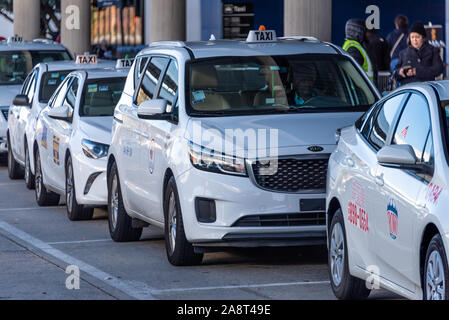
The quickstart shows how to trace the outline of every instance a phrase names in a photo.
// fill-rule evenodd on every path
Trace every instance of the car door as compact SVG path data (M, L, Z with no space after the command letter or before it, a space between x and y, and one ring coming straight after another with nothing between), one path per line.
M171 134L177 127L179 72L178 64L175 59L171 59L168 65L158 88L157 99L165 99L167 102L167 113L173 114L173 121L157 120L141 120L144 126L143 131L149 135L146 137L142 136L142 148L141 163L143 179L142 178L143 188L146 194L145 201L146 214L151 218L160 222L164 222L164 214L162 209L163 195L163 190L162 185L164 178L168 155L166 154L170 149ZM166 60L161 60L160 68L162 64Z
M377 152L386 142L387 136L394 119L406 96L405 94L400 94L380 103L375 107L366 121L360 132L352 142L345 155L345 159L342 160L346 169L345 178L345 198L343 202L343 208L346 221L348 244L353 250L354 263L360 268L364 270L372 270L371 268L376 266L376 259L374 247L375 227L374 220L377 209L373 194L376 190L376 184L375 179L378 168L377 156Z
M153 183L156 183L155 178L149 173L150 169L150 150L154 150L159 147L156 146L157 140L153 125L153 121L141 119L137 118L137 122L133 134L139 147L139 153L136 157L138 170L134 176L135 185L139 191L135 196L136 201L134 205L138 213L154 219L158 208L154 206L157 196L152 191L147 189L149 183L146 179L152 179L150 185L154 187ZM151 56L140 82L140 86L135 101L136 112L139 105L145 101L156 98L160 89L162 79L169 59L162 56Z
M30 119L31 112L32 106L33 108L34 99L38 99L35 96L39 74L39 69L35 69L32 73L32 78L30 79L30 83L28 87L27 94L30 105L30 107L22 107L18 108L18 113L19 115L17 121L16 129L18 130L17 134L18 142L18 148L19 154L18 154L20 161L25 161L25 130L27 123Z
M42 135L40 138L40 151L41 165L45 178L46 184L57 189L64 181L61 182L60 172L61 172L60 136L61 126L67 127L68 123L61 124L62 120L57 120L49 117L48 113L52 108L64 105L67 93L73 78L69 77L62 83L50 105L44 109L40 116L40 118L42 125Z
M417 219L425 204L420 194L427 188L432 177L428 174L421 174L413 171L379 166L377 177L378 191L375 198L378 207L375 219L376 229L375 247L381 276L398 285L410 291L415 291L415 283L419 286L419 279L415 279L417 258L415 254L416 250L412 244L416 243L416 233ZM431 134L431 123L428 103L423 94L413 92L406 103L396 124L392 131L391 144L396 145L412 145L418 161L431 164L433 157L433 138Z
M17 159L22 160L23 156L21 151L20 136L19 131L20 111L23 107L11 105L11 117L9 118L10 126L10 132L11 146ZM31 72L26 79L24 83L20 94L28 96L34 77L34 72Z

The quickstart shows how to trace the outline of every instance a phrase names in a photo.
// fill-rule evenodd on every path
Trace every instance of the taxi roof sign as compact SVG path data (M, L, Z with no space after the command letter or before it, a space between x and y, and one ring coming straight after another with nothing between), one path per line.
M273 30L259 30L257 31L253 30L251 31L250 31L248 36L246 42L251 43L257 43L276 42L277 40L277 36L275 31Z
M134 59L119 59L117 60L116 69L124 69L131 68L134 61Z
M10 37L9 37L7 41L9 43L22 43L23 41L23 37L17 36L18 35Z
M76 58L76 63L79 64L97 64L98 62L97 55L85 54L83 55L78 55Z

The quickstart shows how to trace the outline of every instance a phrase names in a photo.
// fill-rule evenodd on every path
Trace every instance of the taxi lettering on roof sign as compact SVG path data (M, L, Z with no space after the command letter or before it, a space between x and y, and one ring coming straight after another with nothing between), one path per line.
M272 42L276 42L277 40L276 32L273 30L262 30L256 31L252 30L249 34L247 39L246 42L251 43L259 43Z
M117 59L116 69L129 68L131 68L134 61L134 59L119 59L118 61Z
M76 59L76 63L81 64L96 64L98 63L97 56L95 55L90 55L87 54L83 55L78 55Z
M23 41L23 37L18 36L14 36L9 38L8 39L8 43L22 43Z

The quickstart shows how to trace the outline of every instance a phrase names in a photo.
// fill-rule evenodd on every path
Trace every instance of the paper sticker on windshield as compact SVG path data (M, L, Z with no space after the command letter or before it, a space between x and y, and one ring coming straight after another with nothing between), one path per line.
M98 92L98 85L96 84L91 84L89 85L88 86L88 93L94 93Z
M53 159L55 163L55 164L59 165L60 163L60 152L59 148L60 146L60 139L55 136L53 138Z
M275 104L276 100L275 102L275 98L268 98L266 99L266 103L267 105L271 104Z
M200 103L204 103L206 97L204 91L200 90L202 91L196 91L192 92L192 93L194 100L191 102L194 104Z
M53 86L57 84L57 80L49 80L48 83L49 86Z
M101 85L103 86L99 86L99 92L105 92L109 91L109 86L107 85Z
M59 78L59 73L52 73L51 75L51 79L52 78L56 79Z

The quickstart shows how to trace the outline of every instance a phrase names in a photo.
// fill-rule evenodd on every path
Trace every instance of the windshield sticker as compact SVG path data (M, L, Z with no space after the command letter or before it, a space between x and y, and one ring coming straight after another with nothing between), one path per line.
M59 150L60 144L60 139L55 136L53 138L53 159L55 163L55 164L59 166L60 162L60 148Z
M89 85L88 86L88 93L97 93L98 91L98 85L96 84L91 84Z
M387 207L388 228L389 230L390 237L394 240L396 240L398 236L398 213L396 205L394 199L391 199Z
M49 86L53 86L57 84L57 80L49 80L48 83Z
M436 204L438 201L439 197L441 194L443 190L441 187L432 183L431 183L428 188L427 190L426 197L426 201L431 204Z
M59 78L59 73L52 73L51 76L51 78L55 78L55 79Z
M267 98L266 100L266 104L269 105L271 104L275 104L276 101L275 98Z
M192 93L194 100L192 102L193 104L204 103L206 97L204 91L200 90L202 91L196 91L192 92Z
M107 85L101 85L103 86L99 86L99 92L105 92L109 91L109 86Z
M19 55L15 54L13 56L12 54L12 59L18 59L19 57Z

